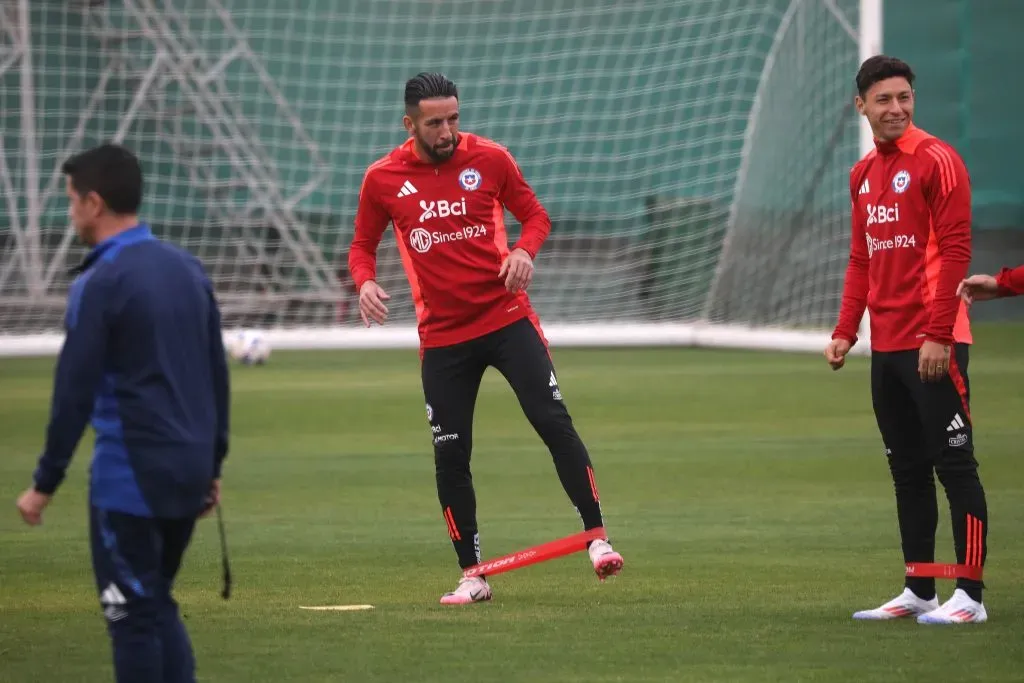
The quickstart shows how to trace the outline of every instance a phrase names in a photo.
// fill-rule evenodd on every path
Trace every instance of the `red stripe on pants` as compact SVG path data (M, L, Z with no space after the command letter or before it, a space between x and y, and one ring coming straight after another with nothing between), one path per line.
M971 422L970 410L968 403L967 388L963 376L957 363L954 349L950 354L949 375L960 397L967 421Z

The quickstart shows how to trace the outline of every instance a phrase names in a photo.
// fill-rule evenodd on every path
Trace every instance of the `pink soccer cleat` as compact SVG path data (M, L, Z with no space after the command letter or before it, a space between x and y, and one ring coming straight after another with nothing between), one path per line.
M605 540L599 539L592 542L589 547L588 552L596 574L601 581L604 581L607 577L616 575L620 572L624 565L624 561L622 557L618 552L614 551L611 545Z
M485 580L479 577L464 577L460 579L458 586L454 591L444 594L440 600L440 604L449 605L461 605L491 600L492 596L492 592L490 587Z

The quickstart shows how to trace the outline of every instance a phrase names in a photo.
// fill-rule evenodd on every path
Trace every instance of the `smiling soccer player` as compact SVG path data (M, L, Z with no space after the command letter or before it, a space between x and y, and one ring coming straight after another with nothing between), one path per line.
M864 61L857 75L857 108L871 126L876 146L850 170L853 235L839 320L825 355L833 369L841 368L853 343L866 306L871 311L871 383L873 406L894 484L904 561L910 563L933 563L938 512L933 472L937 473L949 501L957 563L979 576L986 557L988 524L986 499L974 453L967 370L971 334L966 307L957 292L971 259L971 184L963 161L950 145L914 126L914 74L907 64L891 57L877 56ZM921 623L984 622L988 617L982 601L982 581L962 576L950 600L939 606L933 576L907 576L903 593L880 607L855 613L857 620L914 617Z

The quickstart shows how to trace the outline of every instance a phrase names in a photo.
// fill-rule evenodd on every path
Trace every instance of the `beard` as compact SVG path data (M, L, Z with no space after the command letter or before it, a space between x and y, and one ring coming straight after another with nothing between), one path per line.
M416 138L420 146L434 162L441 162L446 161L452 157L457 146L458 142L458 135L453 136L452 140L446 145L440 146L436 145L432 146L428 145L418 134Z

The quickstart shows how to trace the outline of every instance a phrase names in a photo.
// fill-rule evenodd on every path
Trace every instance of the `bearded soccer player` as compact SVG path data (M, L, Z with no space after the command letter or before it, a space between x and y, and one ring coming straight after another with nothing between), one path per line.
M907 64L891 57L876 56L864 61L857 75L857 108L871 126L876 146L851 169L852 239L839 320L825 355L834 370L842 367L856 336L866 306L870 312L872 401L893 481L904 560L908 565L903 593L879 607L854 613L854 618L876 620L916 616L918 623L942 624L986 621L980 576L986 555L987 519L986 499L973 449L967 366L971 333L965 305L957 293L971 259L971 195L969 175L959 155L951 146L914 125L914 74ZM934 562L938 510L933 470L945 490L951 516L958 575L954 594L940 606L933 576L920 576L912 564Z
M350 271L359 292L359 308L365 324L386 322L388 294L375 282L376 250L389 221L394 225L397 242L415 302L420 342L422 384L433 441L437 491L441 509L461 569L481 562L474 487L470 469L473 412L480 383L486 368L495 367L510 383L528 420L550 451L558 475L586 530L604 526L591 459L565 407L539 320L525 291L533 277L533 260L549 233L551 221L508 150L485 137L459 131L459 101L456 85L440 73L421 73L406 82L404 124L410 139L368 167L362 184L349 258ZM485 577L463 577L455 590L442 596L441 604L467 604L491 599L492 591ZM619 573L624 561L604 538L590 542L588 555L600 579ZM521 237L510 250L503 220L505 207L522 223Z

